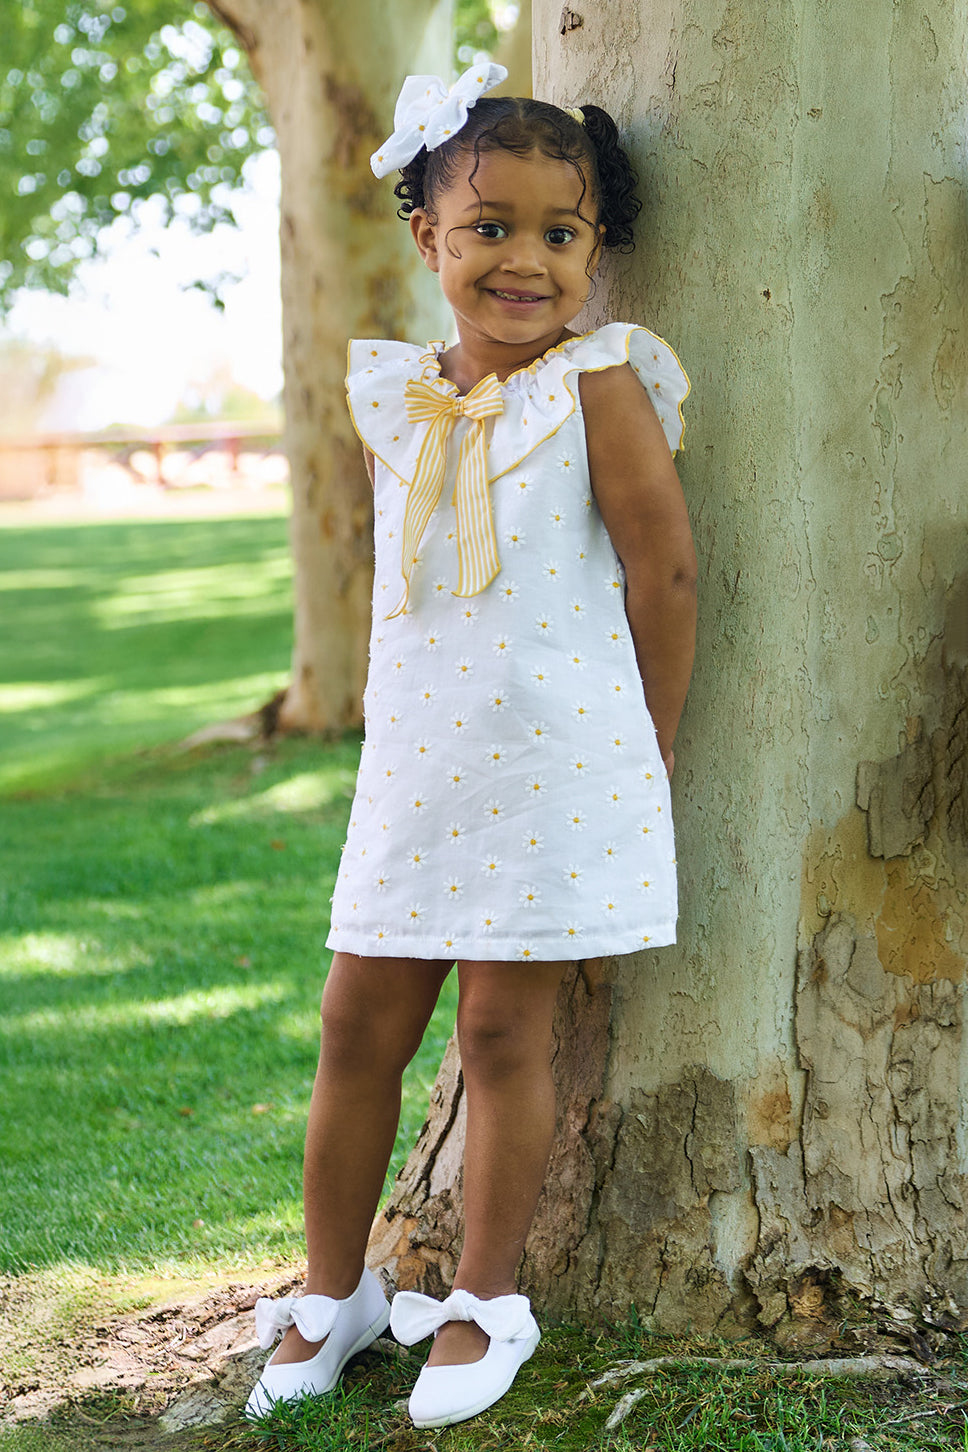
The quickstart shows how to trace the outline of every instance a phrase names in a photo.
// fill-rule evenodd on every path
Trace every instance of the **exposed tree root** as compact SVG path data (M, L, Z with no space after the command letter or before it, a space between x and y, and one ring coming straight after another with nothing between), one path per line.
M592 1382L579 1400L587 1398L591 1391L662 1371L686 1371L698 1369L741 1371L769 1370L773 1375L795 1375L816 1379L887 1379L901 1375L929 1376L931 1371L912 1358L889 1354L871 1354L857 1357L811 1359L793 1362L742 1358L731 1359L668 1355L647 1360L618 1363ZM606 1422L606 1429L613 1430L648 1393L648 1387L639 1387L623 1394Z

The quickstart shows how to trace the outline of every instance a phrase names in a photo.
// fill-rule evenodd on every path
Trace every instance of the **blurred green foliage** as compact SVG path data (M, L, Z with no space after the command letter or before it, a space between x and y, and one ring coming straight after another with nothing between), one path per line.
M0 82L0 259L0 308L9 303L15 289L24 285L65 292L78 262L95 254L101 230L148 198L160 199L164 222L177 211L202 232L231 217L229 191L240 184L245 159L274 141L261 93L235 38L217 23L206 3L183 5L157 0L4 0Z

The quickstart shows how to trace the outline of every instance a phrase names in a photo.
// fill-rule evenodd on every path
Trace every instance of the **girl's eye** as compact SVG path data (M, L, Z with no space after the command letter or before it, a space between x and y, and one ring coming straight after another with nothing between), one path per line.
M507 229L501 224L494 222L482 222L476 225L475 230L477 234L488 239L497 240L507 236Z
M553 245L563 245L575 239L576 234L573 229L564 226L560 226L549 229L545 235L546 241Z

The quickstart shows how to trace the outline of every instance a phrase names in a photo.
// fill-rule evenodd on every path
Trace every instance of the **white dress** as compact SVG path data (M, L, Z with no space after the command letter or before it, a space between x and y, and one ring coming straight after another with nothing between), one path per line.
M446 480L417 547L405 610L394 615L404 590L400 551L408 493L430 424L409 422L403 388L414 379L453 399L456 387L440 378L437 352L392 340L351 343L347 393L356 430L375 457L375 572L365 735L354 803L334 896L328 946L361 955L445 959L549 961L629 952L674 942L677 905L674 843L668 783L643 693L625 610L623 572L592 495L577 374L631 363L652 400L673 451L682 441L681 405L690 385L672 349L645 329L617 322L558 346L499 386L504 411L486 420L487 478L500 571L480 593L460 597L455 488L459 446L474 421L458 417L446 449Z

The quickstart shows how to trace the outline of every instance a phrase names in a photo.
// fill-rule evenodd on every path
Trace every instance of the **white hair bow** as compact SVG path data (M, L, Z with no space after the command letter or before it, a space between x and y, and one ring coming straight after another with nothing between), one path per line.
M442 1302L415 1292L398 1292L391 1305L391 1327L393 1334L402 1344L410 1345L431 1335L449 1321L474 1321L494 1341L510 1341L528 1334L534 1324L528 1298L522 1295L507 1295L483 1301L465 1290L459 1289L454 1291Z
M424 145L428 150L436 149L464 126L468 112L482 95L503 82L508 76L507 68L495 63L484 63L467 69L449 90L440 78L433 76L408 76L401 89L395 108L393 133L371 157L371 167L376 177L381 178L409 163Z

